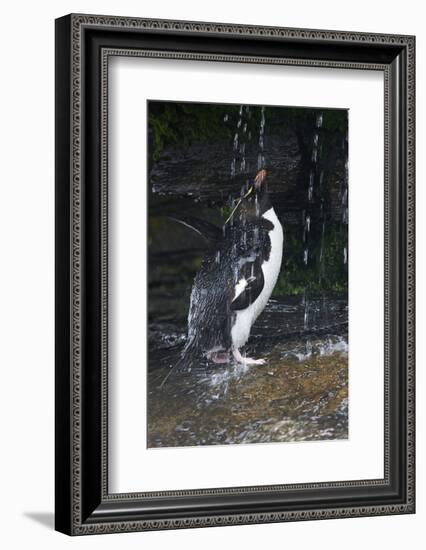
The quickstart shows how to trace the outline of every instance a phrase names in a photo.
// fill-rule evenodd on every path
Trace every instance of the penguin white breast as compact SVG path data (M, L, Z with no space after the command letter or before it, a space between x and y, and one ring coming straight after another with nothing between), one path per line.
M263 272L264 280L264 287L256 300L246 309L237 311L235 321L231 331L231 337L234 348L238 348L244 345L249 337L250 331L253 324L258 316L263 310L271 295L277 281L281 266L283 247L283 229L273 208L272 207L262 216L273 224L273 228L268 233L271 243L269 259L262 264L261 268Z

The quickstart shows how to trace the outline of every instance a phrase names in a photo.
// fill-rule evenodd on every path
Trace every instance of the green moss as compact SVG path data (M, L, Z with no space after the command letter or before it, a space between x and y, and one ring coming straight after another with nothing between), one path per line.
M274 290L273 296L277 297L291 295L301 295L306 291L312 294L319 294L323 292L347 293L348 285L348 276L347 265L344 261L343 248L348 245L346 231L338 224L331 224L325 227L324 235L320 234L311 240L308 247L309 252L308 263L304 264L304 252L305 244L300 233L300 228L296 227L286 232L282 267L280 275Z
M149 102L149 128L152 134L153 145L152 152L152 159L156 160L167 146L176 145L188 145L194 142L212 142L225 139L232 139L232 130L235 126L238 115L239 106L235 105L159 102ZM228 115L229 124L224 123L224 115Z

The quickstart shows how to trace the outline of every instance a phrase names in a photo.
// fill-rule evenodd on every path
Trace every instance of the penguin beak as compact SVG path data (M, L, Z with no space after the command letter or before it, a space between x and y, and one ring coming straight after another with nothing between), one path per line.
M254 181L255 185L255 189L258 190L260 189L265 180L267 175L267 171L265 169L261 169L257 174Z

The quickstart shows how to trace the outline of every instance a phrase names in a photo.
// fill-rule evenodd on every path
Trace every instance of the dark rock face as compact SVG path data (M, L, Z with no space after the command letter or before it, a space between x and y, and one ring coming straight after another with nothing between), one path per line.
M257 143L247 144L245 151L245 168L232 177L231 170L234 157L232 148L228 142L222 141L217 143L194 143L184 146L168 146L153 164L149 176L149 181L153 194L163 197L189 200L185 206L190 207L191 200L197 203L221 206L225 204L230 196L238 197L242 186L253 179L258 167L258 152ZM282 133L265 136L265 145L264 154L268 171L268 186L275 208L287 223L296 224L301 222L301 211L308 206L307 194L310 164L308 159L309 153L293 131L286 128ZM323 168L322 190L324 207L332 221L341 219L341 190L345 184L345 171L344 160L341 154L341 147L337 136L332 136L328 145L327 166ZM237 159L237 168L241 162Z
M195 273L194 266L206 244L187 229L182 233L170 219L185 216L197 217L220 227L229 216L233 203L253 180L259 168L264 167L268 172L267 183L274 208L284 228L285 245L282 275L275 290L275 295L303 294L305 290L346 292L348 255L347 245L348 203L347 139L348 111L295 108L161 102L149 102L149 171L148 186L151 265L158 265L154 276L150 271L150 282L162 287L162 278L171 279L170 257L180 257L179 270L172 276L180 280L185 271L191 282ZM159 269L162 262L165 269Z

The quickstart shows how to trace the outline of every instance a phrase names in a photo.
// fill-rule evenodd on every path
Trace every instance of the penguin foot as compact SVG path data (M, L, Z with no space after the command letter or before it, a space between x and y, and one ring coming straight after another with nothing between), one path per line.
M266 364L266 360L264 359L256 359L242 356L239 350L238 349L234 349L233 351L233 355L236 361L241 364L246 365L261 365Z
M259 359L250 358L246 357L245 359L244 357L244 364L247 365L262 365L266 364L266 360L261 358Z
M224 364L229 363L229 354L228 352L220 351L211 351L206 354L208 360L210 360L217 364Z

